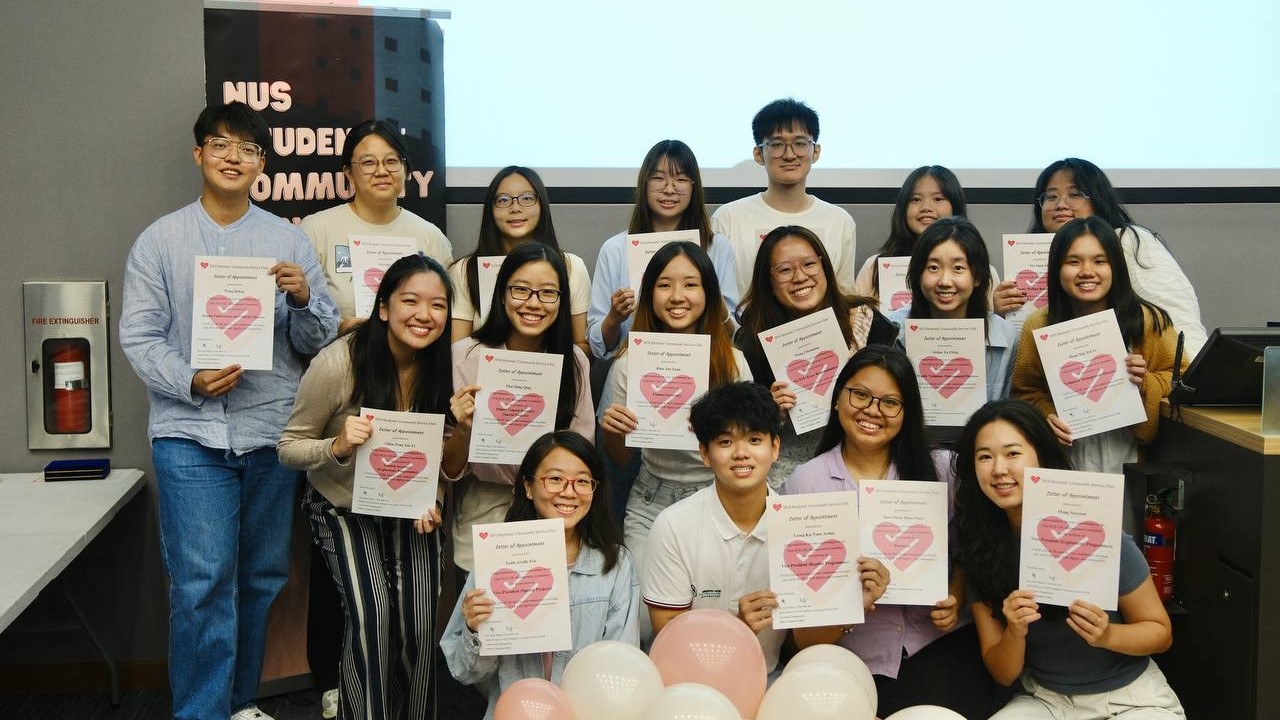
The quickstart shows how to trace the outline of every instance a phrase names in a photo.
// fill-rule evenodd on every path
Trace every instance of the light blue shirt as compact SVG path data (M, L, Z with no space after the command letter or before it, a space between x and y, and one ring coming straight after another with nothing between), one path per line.
M1016 352L1018 333L1012 323L998 315L991 313L987 316L987 333L985 355L987 395L988 401L1009 398L1011 384L1011 368ZM885 317L896 325L899 331L897 346L905 351L903 328L910 313L911 304L885 313Z
M640 604L639 585L630 553L623 547L619 546L617 563L609 572L604 572L604 554L583 544L574 565L569 568L570 620L573 650L552 652L550 681L559 685L566 665L576 652L597 641L614 640L639 646L637 615ZM485 720L492 720L497 700L503 691L518 680L529 678L544 678L543 654L535 653L481 657L479 636L468 628L461 616L462 605L467 593L474 588L475 579L472 573L465 583L440 644L451 673L460 682L475 686L489 698Z
M229 449L238 454L275 445L288 418L303 369L303 355L314 355L336 335L338 314L326 290L326 281L310 241L301 231L284 220L252 205L244 216L229 225L220 227L197 201L156 221L140 235L129 254L125 270L119 335L121 346L133 369L147 387L150 407L149 438L168 437L191 439L209 448ZM276 294L274 325L273 368L268 371L245 371L233 390L215 399L192 394L191 382L196 372L190 365L195 258L200 255L266 257L298 264L305 272L311 297L306 307L295 307L283 291Z
M624 231L606 240L598 251L596 267L592 276L591 299L587 317L587 335L592 355L599 360L613 357L618 346L606 348L601 329L601 325L611 306L611 298L614 292L629 285L629 275L626 248L626 240L628 233ZM739 299L736 259L733 249L725 235L715 234L707 251L714 267L729 317L734 319ZM634 313L619 324L619 344L625 339L632 325Z

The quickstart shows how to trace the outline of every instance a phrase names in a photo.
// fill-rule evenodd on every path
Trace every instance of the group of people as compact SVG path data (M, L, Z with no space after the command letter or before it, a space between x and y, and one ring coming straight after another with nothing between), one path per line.
M1037 181L1030 231L1055 233L1049 253L1048 303L1017 330L1004 316L1028 301L1018 286L997 276L954 173L937 165L911 172L895 203L890 234L877 256L909 256L910 304L890 312L881 307L875 257L855 269L853 217L806 192L806 178L820 155L818 115L799 101L769 103L752 119L753 157L769 178L766 190L708 212L697 159L683 141L662 140L643 158L629 228L601 244L594 274L557 240L547 190L534 170L513 165L498 172L486 192L477 248L458 259L440 229L397 205L411 161L396 127L368 120L348 132L340 163L355 194L348 202L304 219L300 230L250 204L249 189L265 165L270 134L261 117L239 102L205 108L194 126L194 158L204 181L200 199L146 228L128 256L120 337L123 350L148 389L164 563L171 581L170 668L175 718L269 719L255 704L268 608L288 575L287 547L299 471L307 471L301 506L342 603L344 627L334 712L344 718L435 717L444 672L482 692L491 716L500 691L523 677L558 679L571 654L480 656L479 633L494 600L472 580L471 527L477 523L559 518L565 525L574 651L603 638L643 644L681 611L710 606L734 613L757 633L772 674L793 647L836 642L863 658L877 681L880 716L923 702L944 705L970 717L987 717L1008 698L996 685L1019 688L995 717L1113 717L1126 708L1146 708L1152 717L1181 717L1181 706L1149 656L1170 646L1170 625L1136 545L1124 539L1118 613L1081 601L1066 609L1043 606L1016 584L1023 467L1120 471L1156 433L1159 400L1169 393L1177 332L1184 332L1190 357L1205 338L1193 289L1158 236L1133 221L1101 169L1073 157L1048 166ZM875 604L893 578L881 562L859 558L868 622L856 626L774 631L764 511L769 494L857 490L857 477L947 482L954 500L949 595L930 608ZM1031 331L1107 309L1114 309L1130 353L1125 368L1144 399L1146 423L1081 439L1056 415ZM273 370L190 369L193 268L198 255L273 256L276 295ZM360 407L441 414L447 417L440 471L442 501L411 521L352 513L353 456L374 429ZM564 357L554 431L536 440L519 466L469 462L479 357L495 347ZM626 336L634 331L709 335L709 389L691 408L698 450L631 449L625 440L638 424L627 397ZM918 381L898 335L910 318L983 319L988 404L948 435L926 428ZM763 330L831 308L850 351L834 383L826 428L798 435L785 419L797 396L787 380L774 377L758 338ZM348 243L357 236L413 237L419 249L387 268L368 317L356 317ZM628 286L627 234L695 230L697 241L670 242L653 255L637 288ZM453 613L441 635L435 626L442 585L458 587ZM478 264L500 261L492 296L481 296ZM592 392L592 364L607 369L597 401ZM445 561L459 572L442 580Z

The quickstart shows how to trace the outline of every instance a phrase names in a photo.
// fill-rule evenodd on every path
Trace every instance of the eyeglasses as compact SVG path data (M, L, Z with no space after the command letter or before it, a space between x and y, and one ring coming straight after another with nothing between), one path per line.
M227 158L234 148L238 153L239 159L245 162L255 162L264 156L264 149L256 143L245 141L239 141L219 136L215 136L205 140L204 145L212 157L221 159Z
M684 176L680 176L670 177L656 174L649 177L647 180L648 189L652 191L661 191L670 186L675 194L680 195L684 195L689 193L692 187L693 183L692 179Z
M571 483L576 493L581 496L592 495L600 482L590 477L567 478L553 475L537 478L548 492L557 494L563 491Z
M796 276L797 270L805 275L811 277L818 275L822 270L820 258L814 256L797 260L778 263L771 268L772 277L777 281L782 283L791 282Z
M848 402L851 408L858 410L867 409L873 402L877 403L880 413L887 418L893 418L898 416L902 413L904 405L901 399L894 397L877 397L864 389L855 387L846 387L842 389L848 394Z
M1065 201L1065 205L1069 208L1073 209L1080 209L1087 201L1091 200L1090 196L1078 190L1069 191L1065 196L1056 193L1044 193L1037 197L1037 202L1041 208L1056 207L1060 201Z
M397 156L392 156L381 160L371 156L367 156L360 159L353 164L365 175L375 175L380 167L384 168L387 173L392 175L400 173L404 168L404 162L402 158Z
M512 299L519 301L526 301L536 294L540 302L544 304L556 304L560 301L561 292L557 289L547 288L536 290L527 286L517 285L509 285L507 289Z
M496 208L507 208L511 206L513 202L522 207L530 207L538 203L538 197L533 192L527 192L514 196L507 194L500 194L496 196L493 203Z
M776 139L763 142L758 146L771 158L780 158L784 156L787 147L790 147L797 157L806 157L810 155L817 143L809 138L798 138L789 142Z

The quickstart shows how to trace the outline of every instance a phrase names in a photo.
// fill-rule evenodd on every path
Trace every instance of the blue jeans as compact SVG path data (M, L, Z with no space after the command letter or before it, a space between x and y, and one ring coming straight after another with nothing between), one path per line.
M288 578L290 537L299 474L279 464L274 446L239 455L182 438L155 438L151 446L158 483L158 510L162 556L170 582L169 672L175 720L223 720L237 710L254 703L261 673L269 607Z

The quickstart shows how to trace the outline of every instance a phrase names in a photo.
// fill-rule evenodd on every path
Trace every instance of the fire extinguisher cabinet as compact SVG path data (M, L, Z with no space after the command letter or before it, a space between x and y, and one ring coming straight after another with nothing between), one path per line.
M110 411L108 301L106 281L86 282L25 282L23 288L27 388L28 447L32 449L111 448L111 415Z

